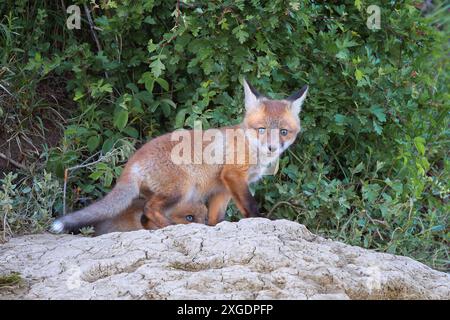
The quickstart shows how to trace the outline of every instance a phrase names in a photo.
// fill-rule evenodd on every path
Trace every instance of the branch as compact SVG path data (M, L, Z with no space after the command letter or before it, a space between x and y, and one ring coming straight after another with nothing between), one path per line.
M72 166L74 167L67 168L64 170L64 174L63 195L63 215L67 214L66 213L66 198L67 186L69 175L69 171L77 170L78 169L82 168L89 167L103 161L113 153L111 151L106 154L107 155L102 155L101 152L94 154L94 156L98 154L100 154L99 158L96 160L92 162L87 163L87 161L93 158L93 156L90 157L84 162L80 165Z
M114 156L119 152L120 148L116 149L114 149L115 148L115 144L114 143L113 149L109 151L105 154L104 154L100 151L89 157L83 162L79 165L78 165L71 167L65 169L64 174L63 197L63 212L65 215L66 211L66 199L67 185L69 177L70 172L78 169L90 167L101 162L103 162L109 159ZM98 156L97 160L91 161L90 160L97 156L98 154Z
M204 7L203 6L203 5L199 3L186 3L181 1L177 1L179 2L179 6L181 7L193 9L200 8Z
M180 2L181 1L177 0L176 7L176 13L175 24L173 28L171 30L177 31L176 30L179 26L179 18L181 14L180 7ZM174 40L177 36L177 34L173 34L171 38L164 42L160 44L160 47L163 48Z
M8 212L6 211L5 210L3 221L3 238L1 242L4 243L7 241L7 228L11 231L8 224L7 220L7 216Z
M297 210L299 210L301 207L297 205L295 205L287 201L279 201L273 206L266 216L266 217L270 219L273 213L278 207L282 205L286 205L291 207Z
M97 48L98 51L102 51L102 48L97 36L95 29L96 29L88 7L85 3L84 6L83 4L84 8L88 21L90 28L91 33L94 40L96 44Z
M9 91L8 90L7 88L0 83L0 88L1 88L6 92L12 97L15 98L13 94Z
M83 6L87 17L90 28L91 33L93 38L95 42L97 47L97 52L102 51L102 49L101 45L99 41L95 30L100 30L94 24L90 11L87 5L85 3ZM107 72L105 70L104 74L106 79L109 79L109 76ZM114 99L114 95L112 91L110 95L112 102Z
M61 5L63 9L65 15L67 12L66 6L64 0L61 0Z
M18 168L25 170L27 170L27 167L24 165L10 158L4 154L0 152L0 158L2 158L8 162L12 164Z

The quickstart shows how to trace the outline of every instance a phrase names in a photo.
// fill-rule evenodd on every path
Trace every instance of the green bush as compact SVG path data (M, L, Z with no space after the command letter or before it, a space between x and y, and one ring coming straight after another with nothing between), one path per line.
M0 229L0 242L5 241L12 235L19 233L42 232L46 230L52 220L52 215L54 207L56 207L60 198L62 191L57 180L53 179L52 175L44 171L41 175L34 177L30 182L25 179L18 180L18 175L10 173L0 180L0 220L2 225Z
M243 112L243 92L240 80L244 75L260 91L274 98L284 97L307 82L311 88L301 116L303 130L296 143L282 156L279 174L264 179L255 186L256 197L263 211L275 217L299 221L315 232L352 244L413 257L437 268L446 268L448 264L449 161L447 157L449 97L448 91L447 20L442 18L449 8L437 5L436 13L426 18L412 1L378 1L381 11L381 30L369 30L366 25L368 1L259 1L169 1L147 0L99 1L96 9L87 1L79 1L83 14L81 30L66 30L64 10L57 1L43 1L38 6L24 0L1 4L3 29L1 59L13 71L23 66L23 73L29 79L39 81L51 75L67 84L67 92L77 104L78 109L66 129L61 145L49 153L48 168L62 178L64 170L81 163L96 152L106 153L125 138L143 142L162 133L181 127L192 127L194 120L202 120L204 129L239 122ZM69 182L70 188L79 187L82 196L99 196L108 190L121 171L115 167L74 171ZM99 45L95 42L82 3L90 8ZM70 205L79 206L68 193Z

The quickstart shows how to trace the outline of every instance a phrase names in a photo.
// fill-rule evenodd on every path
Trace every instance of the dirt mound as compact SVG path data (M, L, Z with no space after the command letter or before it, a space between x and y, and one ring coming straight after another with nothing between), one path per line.
M237 223L223 222L214 227L196 224L171 226L160 230L108 234L95 238L88 238L80 236L43 234L20 237L0 246L0 273L5 276L18 271L22 279L20 285L0 287L0 297L10 299L24 298L29 299L295 299L450 299L450 276L432 269L409 258L376 252L325 239L309 232L303 225L285 220L272 221L259 218L255 219L244 219Z

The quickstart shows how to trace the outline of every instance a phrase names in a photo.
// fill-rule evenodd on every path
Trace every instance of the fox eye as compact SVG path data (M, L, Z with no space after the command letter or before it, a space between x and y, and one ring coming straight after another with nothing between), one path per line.
M262 127L261 127L259 128L258 129L258 133L260 134L264 134L266 129Z
M288 130L286 129L282 129L281 128L280 133L282 136L286 136L288 134Z
M185 217L186 221L191 222L195 219L194 218L193 215L188 215Z

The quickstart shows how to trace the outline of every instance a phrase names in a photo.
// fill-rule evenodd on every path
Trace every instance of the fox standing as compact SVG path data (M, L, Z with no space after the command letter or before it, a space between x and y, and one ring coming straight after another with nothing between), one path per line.
M176 164L173 160L173 151L179 143L173 140L173 133L162 135L146 143L131 157L112 191L102 199L85 208L60 218L53 223L52 230L58 232L75 230L83 226L94 224L116 216L131 206L132 202L142 194L152 198L157 205L144 209L144 215L149 219L154 211L161 212L181 202L194 203L208 203L208 225L214 225L223 219L228 203L232 198L244 217L254 217L259 216L258 206L249 189L249 183L257 181L268 166L279 158L280 154L292 144L300 130L299 114L308 90L307 85L288 98L281 100L268 99L260 94L244 80L245 106L246 112L242 123L235 126L206 130L199 133L202 137L206 136L213 130L224 133L230 130L234 132L233 138L223 141L216 139L212 142L202 140L200 149L192 147L190 159L201 159L205 149L213 147L222 148L224 154L234 159L241 156L240 151L233 146L240 141L247 151L243 161L208 163L188 163ZM188 130L187 135L195 140L196 130ZM255 157L259 160L255 164L249 160Z

